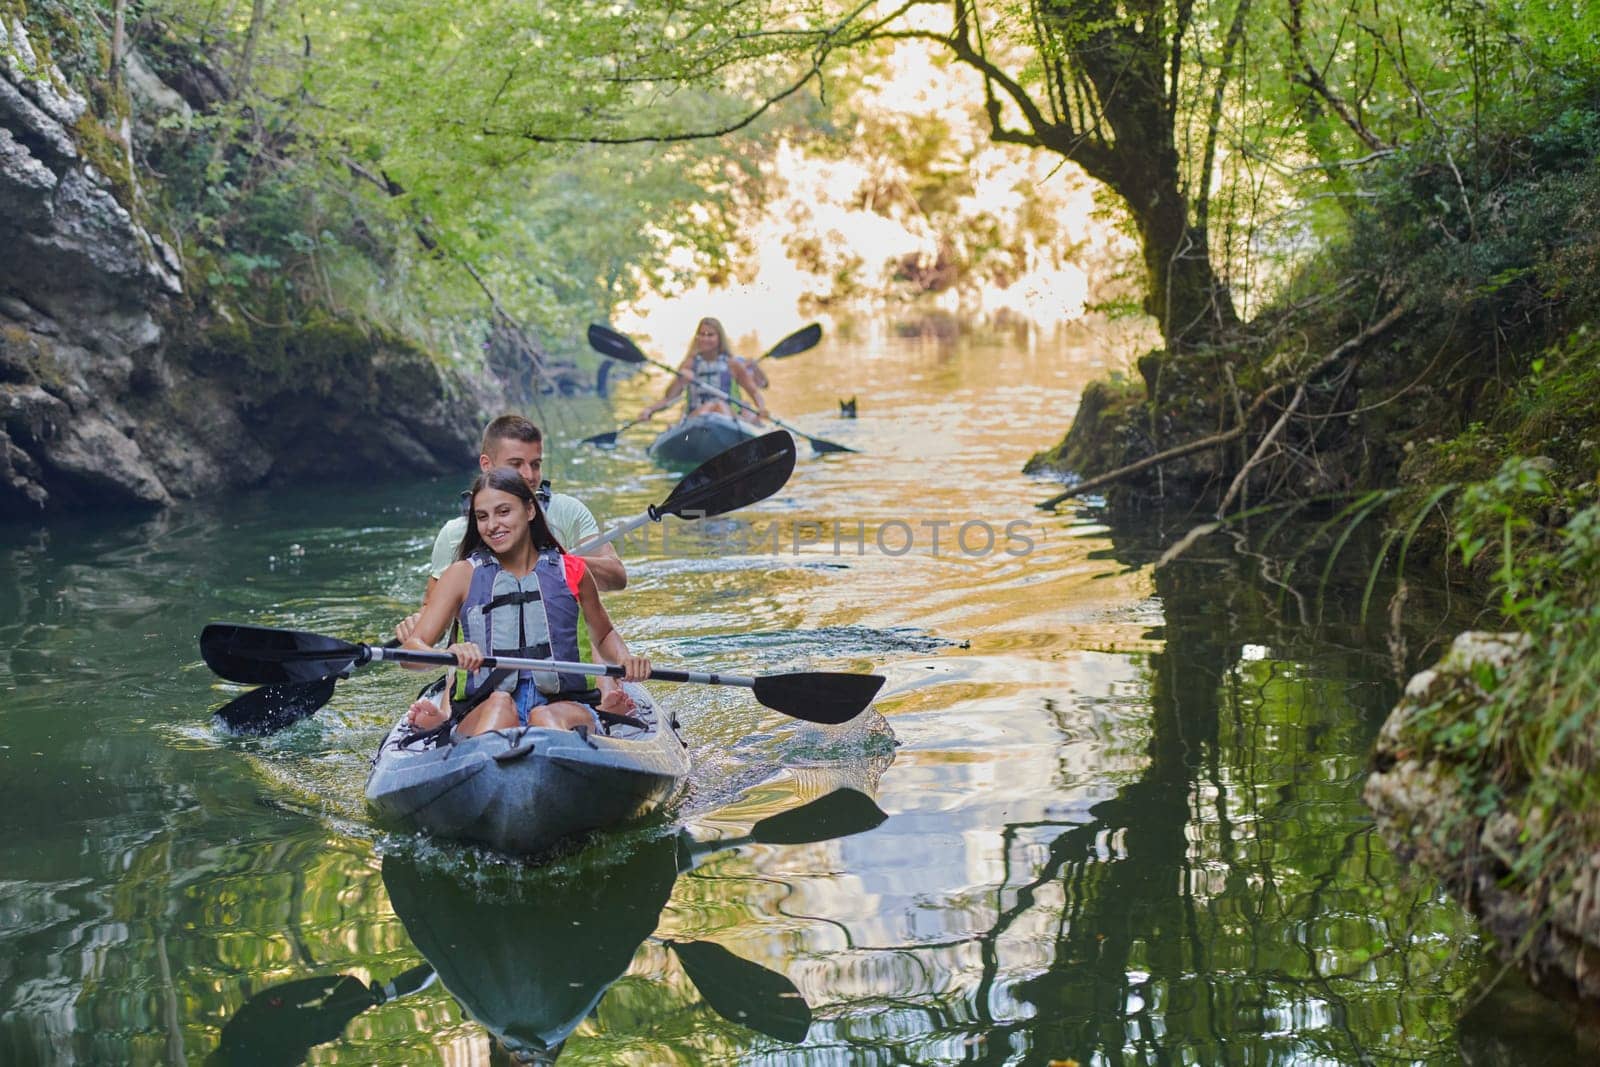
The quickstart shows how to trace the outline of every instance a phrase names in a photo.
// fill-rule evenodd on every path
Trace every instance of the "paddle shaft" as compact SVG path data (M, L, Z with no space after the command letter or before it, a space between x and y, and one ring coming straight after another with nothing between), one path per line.
M620 523L609 530L582 543L572 550L575 554L584 555L627 534L651 521L660 521L660 515L647 512Z
M639 424L650 421L650 418L637 418L624 423L615 430L582 439L580 443L597 444L614 444L617 437L623 432Z
M481 666L487 669L505 668L509 669L547 671L623 678L625 670L616 665L529 659L501 656L488 656L483 659ZM655 681L716 685L728 685L754 689L757 680L752 676L682 671L652 668L648 679ZM458 666L455 654L443 651L427 651L366 646L370 661L385 661L453 667Z

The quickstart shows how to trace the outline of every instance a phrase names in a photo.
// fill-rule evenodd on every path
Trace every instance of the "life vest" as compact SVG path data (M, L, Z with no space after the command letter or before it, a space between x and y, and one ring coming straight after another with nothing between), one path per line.
M725 395L732 395L733 377L728 353L719 353L715 359L706 360L696 354L692 368L693 377L688 386L687 411L691 412L709 400L723 401ZM708 387L720 391L716 393L709 391Z
M573 586L583 573L579 556L573 584L569 584L568 558L554 548L541 551L531 572L520 580L504 569L487 549L472 555L473 568L469 589L457 617L463 639L474 643L488 656L497 655L575 661L579 659L578 632L581 610ZM521 680L531 677L541 693L551 694L587 688L583 675L547 671L493 672L482 668L467 679L467 691L475 695L498 672L494 688L513 692Z

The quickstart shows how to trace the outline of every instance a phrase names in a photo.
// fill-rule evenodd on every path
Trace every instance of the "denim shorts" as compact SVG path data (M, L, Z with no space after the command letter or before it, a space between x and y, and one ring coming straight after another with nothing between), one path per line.
M550 702L531 678L520 681L513 695L513 699L516 709L519 725L526 727L529 723L529 715L532 709Z
M526 728L529 724L529 716L532 708L552 703L552 698L538 690L537 686L531 679L520 682L513 696L519 725ZM592 725L595 730L601 729L600 719L593 707L586 704L581 700L574 700L588 709L593 721ZM556 700L569 699L577 694L561 693L556 696Z

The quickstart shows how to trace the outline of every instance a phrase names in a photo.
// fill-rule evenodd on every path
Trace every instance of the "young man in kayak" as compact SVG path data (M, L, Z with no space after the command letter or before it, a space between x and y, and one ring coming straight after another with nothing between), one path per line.
M759 384L749 368L750 362L731 355L724 330L719 320L707 316L700 321L688 352L662 398L642 411L638 420L646 420L671 405L677 396L688 389L685 417L711 413L733 414L728 403L719 393L737 397L740 387L749 397L741 411L749 418L748 408L754 408L761 419L769 416Z
M529 725L566 729L601 725L593 709L580 698L587 681L581 676L554 672L482 669L485 654L576 662L580 615L600 659L624 667L626 681L641 681L649 677L649 660L632 654L601 603L595 579L585 558L566 553L551 528L535 494L521 471L503 467L482 472L469 491L470 523L453 562L444 571L403 647L426 651L456 622L464 639L448 646L459 666L455 690L442 705L420 698L408 710L408 721L419 730L439 727L455 712L460 716L457 737ZM634 705L615 679L601 677L599 710L624 716Z
M488 423L481 440L479 463L481 472L505 466L517 471L540 498L549 527L559 542L569 551L598 534L598 524L587 507L570 495L550 492L542 476L543 438L540 429L520 414L504 414ZM423 603L425 608L442 573L457 557L457 550L468 530L467 517L459 515L445 522L436 537ZM626 588L626 568L613 546L608 543L584 556L600 591L616 591ZM406 640L420 615L420 611L404 619L396 629L396 637Z

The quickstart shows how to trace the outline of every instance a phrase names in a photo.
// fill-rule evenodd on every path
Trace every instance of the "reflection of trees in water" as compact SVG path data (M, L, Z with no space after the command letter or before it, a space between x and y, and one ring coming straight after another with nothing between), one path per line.
M920 1004L920 1024L901 1014L919 1009L901 997L874 1000L893 1022L842 1038L865 1049L893 1042L923 1050L966 1033L979 1041L957 1057L982 1062L1042 1062L1058 1057L1119 1063L1286 1061L1306 1057L1345 1062L1457 1056L1454 993L1466 991L1476 977L1477 947L1459 940L1468 924L1427 885L1405 886L1401 869L1373 835L1358 793L1372 736L1392 696L1386 652L1353 622L1337 619L1316 632L1277 622L1278 608L1298 601L1250 586L1212 561L1158 571L1156 592L1166 606L1165 649L1149 657L1149 760L1141 776L1092 809L1087 823L1008 824L1002 831L1007 868L999 885L989 887L994 919L976 939L982 976L969 991L947 982L940 1005ZM956 942L911 950L923 959L954 956Z

